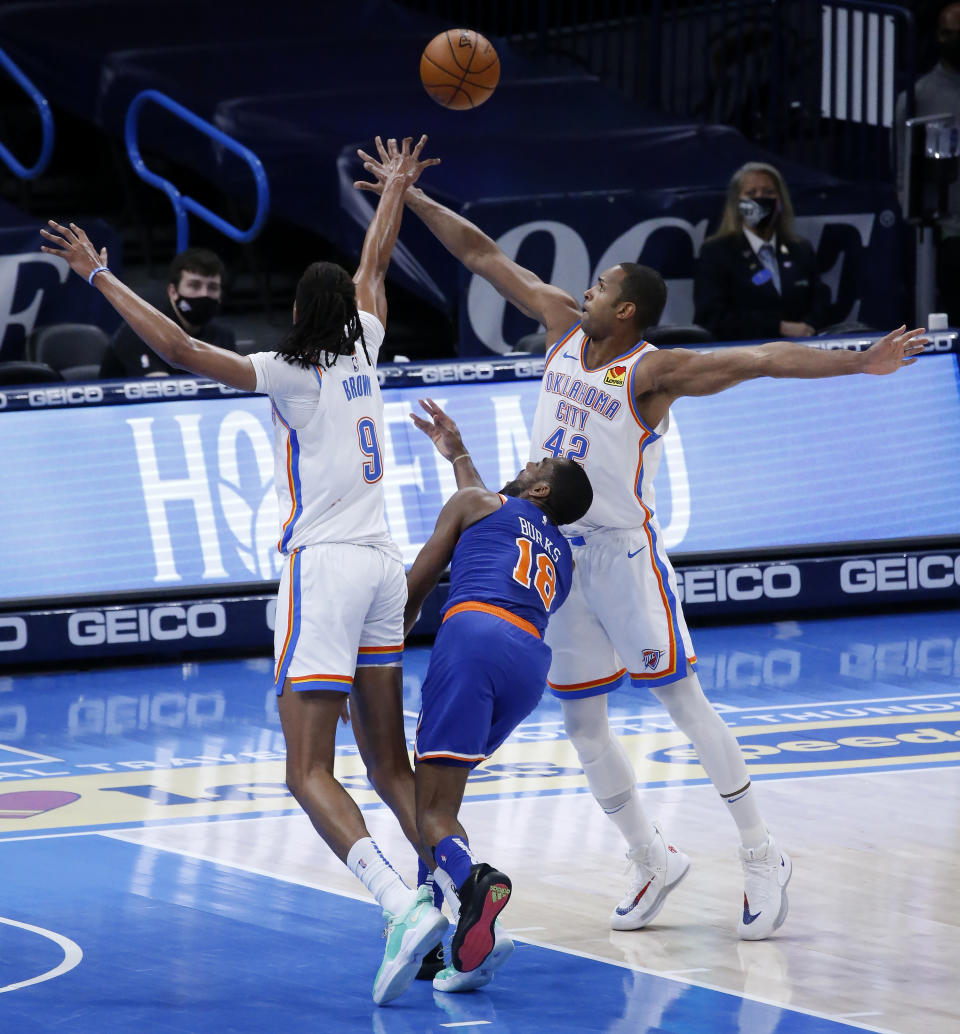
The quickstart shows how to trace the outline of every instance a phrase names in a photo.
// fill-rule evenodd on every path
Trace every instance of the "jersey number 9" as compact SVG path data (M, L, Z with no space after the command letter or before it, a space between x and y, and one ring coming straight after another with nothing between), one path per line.
M365 482L374 483L381 479L383 472L382 459L374 421L367 416L358 420L357 429L360 450L367 459L363 464L363 475Z

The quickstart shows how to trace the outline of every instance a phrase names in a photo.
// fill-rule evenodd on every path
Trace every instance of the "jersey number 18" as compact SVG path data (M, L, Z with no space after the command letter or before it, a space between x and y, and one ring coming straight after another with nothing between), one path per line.
M536 556L536 573L533 579L533 586L543 602L545 608L549 613L556 591L556 570L550 558L544 552L538 552ZM533 545L530 539L518 536L515 541L519 549L519 556L513 572L513 579L526 588L531 587L531 570L533 566Z

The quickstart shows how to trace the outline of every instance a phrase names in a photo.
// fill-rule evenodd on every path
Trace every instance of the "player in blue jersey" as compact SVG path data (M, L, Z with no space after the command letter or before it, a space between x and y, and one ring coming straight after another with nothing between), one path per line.
M441 454L463 470L457 471L470 487L461 488L443 505L433 533L410 568L404 628L408 634L426 597L450 563L450 589L423 685L421 710L415 740L417 825L422 849L432 853L437 863L436 878L458 920L451 947L452 964L437 975L433 986L441 990L466 990L486 983L512 950L512 942L495 927L496 917L507 903L512 888L508 876L474 856L458 815L469 772L493 753L538 703L545 687L552 652L542 639L549 616L559 608L569 592L573 570L572 549L557 527L581 518L594 497L587 475L575 461L550 457L528 465L498 493L488 491L474 468L454 422L430 400L420 402L433 420L410 414L417 426L431 437Z

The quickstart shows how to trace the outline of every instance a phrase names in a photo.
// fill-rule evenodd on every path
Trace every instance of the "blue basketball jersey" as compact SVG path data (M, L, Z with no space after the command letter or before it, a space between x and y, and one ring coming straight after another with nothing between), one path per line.
M476 522L462 533L453 554L446 611L463 602L476 602L501 608L532 624L542 637L550 614L557 610L569 593L573 568L571 548L559 530L534 503L501 495L504 502L500 509Z

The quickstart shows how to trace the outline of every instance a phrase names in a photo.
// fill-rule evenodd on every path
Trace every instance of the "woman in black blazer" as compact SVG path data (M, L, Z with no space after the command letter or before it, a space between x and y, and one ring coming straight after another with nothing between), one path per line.
M765 163L751 162L739 168L730 181L721 223L716 233L704 242L698 260L694 283L695 322L709 330L717 340L737 340L809 337L826 325L827 292L821 282L812 246L795 232L793 209L787 187L777 168Z

